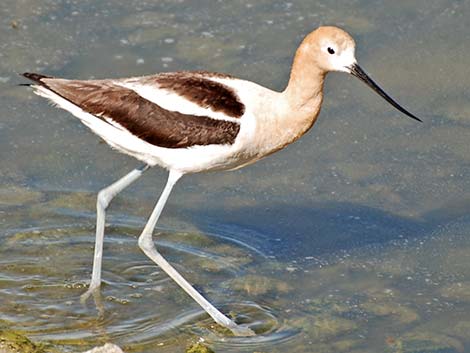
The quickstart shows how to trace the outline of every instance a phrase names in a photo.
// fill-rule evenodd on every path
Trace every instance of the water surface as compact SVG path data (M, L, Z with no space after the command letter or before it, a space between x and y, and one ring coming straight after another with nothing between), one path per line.
M201 338L217 352L470 352L470 315L469 168L470 106L468 102L470 1L290 1L223 2L203 1L5 1L0 4L0 207L0 309L2 325L66 352L82 351L105 342L114 342L129 352L178 352ZM420 125L396 112L360 82L343 74L332 74L327 78L325 102L319 121L303 139L279 153L240 171L187 176L176 186L156 231L157 247L196 287L227 313L233 313L239 321L251 323L259 335L250 339L234 338L212 326L211 320L138 250L136 240L164 184L167 173L157 167L112 202L107 223L101 306L78 301L89 279L93 251L96 192L138 165L135 160L111 150L70 115L54 108L21 86L17 72L37 71L56 76L87 78L131 76L183 69L221 71L252 80L280 91L285 87L294 50L304 35L321 24L337 24L356 37L358 61L391 95L425 122Z

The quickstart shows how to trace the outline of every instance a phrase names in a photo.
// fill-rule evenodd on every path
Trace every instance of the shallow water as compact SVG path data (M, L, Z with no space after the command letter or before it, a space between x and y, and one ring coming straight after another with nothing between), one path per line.
M324 1L258 2L162 1L3 1L0 5L0 197L0 319L3 326L22 332L32 339L72 353L107 342L117 343L128 352L179 352L202 337L215 352L470 352L470 199L468 195L470 116L468 77L470 1ZM186 177L176 186L156 232L157 243L166 257L211 301L241 322L250 323L258 334L255 338L234 338L213 326L211 320L138 250L136 240L165 181L165 171L154 169L112 202L107 221L102 299L82 305L79 299L91 275L96 192L136 166L136 161L111 150L69 115L52 107L18 84L24 81L15 74L26 70L79 78L130 76L181 69L223 71L281 90L287 79L292 55L302 36L322 23L342 26L356 37L358 62L397 100L425 121L420 125L396 112L358 81L340 73L328 76L324 106L316 127L296 144L250 167L230 173L206 174Z

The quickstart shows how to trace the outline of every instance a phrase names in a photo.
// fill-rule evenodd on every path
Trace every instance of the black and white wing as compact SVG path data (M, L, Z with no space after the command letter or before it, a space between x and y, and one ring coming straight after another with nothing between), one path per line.
M35 82L32 86L38 89L38 93L54 101L56 95L66 100L83 111L121 130L125 130L134 136L155 146L169 148L184 148L200 145L222 145L233 144L240 130L240 119L244 113L245 107L231 88L211 79L212 74L195 72L178 72L135 78L116 80L69 80L49 77L32 73L24 73L25 77ZM61 106L80 118L73 110L58 104ZM55 95L44 95L48 90Z

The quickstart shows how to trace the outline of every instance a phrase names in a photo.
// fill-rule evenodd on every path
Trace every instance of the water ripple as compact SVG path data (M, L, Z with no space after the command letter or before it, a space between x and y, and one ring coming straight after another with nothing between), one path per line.
M31 336L57 344L68 345L98 344L103 340L110 340L135 347L152 346L157 341L171 340L175 332L206 337L215 344L225 346L254 346L269 342L283 341L293 336L293 331L287 330L270 307L240 300L240 294L221 285L224 281L245 274L247 264L252 265L262 253L242 242L223 236L166 231L158 233L156 237L157 246L165 257L221 309L229 315L235 315L235 319L239 324L248 326L259 335L250 338L230 337L215 326L211 318L202 310L157 267L144 256L137 245L136 238L140 231L140 227L114 226L107 229L104 252L102 293L95 302L90 301L84 306L79 302L80 295L85 291L91 270L94 236L93 226L72 222L68 224L28 227L9 232L3 246L11 250L0 260L4 270L0 282L0 290L5 296L2 319L12 320L12 328L21 329ZM231 299L230 303L225 303L227 297Z

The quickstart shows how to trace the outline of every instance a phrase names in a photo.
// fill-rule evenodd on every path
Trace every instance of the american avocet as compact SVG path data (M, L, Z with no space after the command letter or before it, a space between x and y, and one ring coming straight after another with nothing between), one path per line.
M185 174L216 170L233 170L250 164L284 147L298 139L311 128L318 116L323 98L323 85L326 74L331 71L339 71L349 73L363 81L393 106L413 119L421 121L398 104L379 87L359 66L355 58L355 42L349 34L337 27L320 27L305 37L295 55L289 81L285 91L277 92L248 81L223 74L206 72L177 72L121 79L91 80L70 80L29 73L23 75L34 82L35 93L48 99L77 117L95 133L100 136L112 147L145 163L98 193L95 253L91 283L83 299L96 292L100 285L105 216L105 210L113 197L137 179L150 167L158 165L169 170L167 183L138 240L139 245L143 252L172 278L218 323L228 328L238 335L249 335L253 332L247 327L241 327L221 313L188 283L158 252L152 238L152 234L164 206L175 183Z

